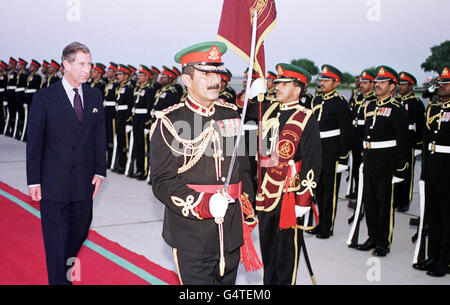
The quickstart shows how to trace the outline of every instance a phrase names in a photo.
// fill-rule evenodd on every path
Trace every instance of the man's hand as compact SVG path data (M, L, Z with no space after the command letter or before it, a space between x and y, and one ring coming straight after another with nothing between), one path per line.
M92 184L95 186L94 191L92 198L93 199L95 198L98 192L99 191L102 184L103 180L102 178L98 176L94 176L93 181L92 179Z
M42 198L41 187L40 185L38 186L29 187L29 193L33 201L40 201Z

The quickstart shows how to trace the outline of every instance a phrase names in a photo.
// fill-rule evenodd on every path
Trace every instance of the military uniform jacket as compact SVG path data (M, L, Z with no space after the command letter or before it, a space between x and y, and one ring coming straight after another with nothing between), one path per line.
M12 70L8 72L7 77L6 97L6 98L8 101L9 102L14 102L15 96L15 90L17 87L17 72Z
M450 152L450 126L450 101L443 102L441 99L436 102L431 102L428 107L426 113L426 117L423 141L423 151L421 179L425 181L434 181L446 179L446 180L450 179ZM440 149L445 149L448 153L445 153Z
M388 176L394 175L400 178L407 174L409 165L408 160L411 154L408 127L408 116L406 111L402 105L394 98L389 96L384 100L368 103L365 109L364 142L365 143L363 155L364 169L364 175L373 176L381 175ZM396 146L387 148L367 149L368 145L366 142L394 141L396 141Z
M133 89L129 81L126 81L118 85L116 89L116 120L123 122L127 120L131 116L131 112L133 100Z
M2 73L0 73L0 106L4 107L3 106L3 102L5 99L6 90L8 78L7 74L4 72Z
M336 162L338 162L346 164L348 156L352 143L352 138L351 111L344 97L336 92L335 91L325 94L316 95L311 102L311 108L320 126L322 149L323 159L322 170L325 172L334 172L336 167Z
M355 138L354 139L354 144L359 146L359 148L362 148L362 144L364 137L364 132L365 116L364 111L368 103L372 102L376 102L376 97L375 92L371 91L366 94L361 93L356 95L353 102L353 107L351 107L352 113L352 120L353 118L352 124Z
M47 87L60 80L60 79L57 74L58 73L47 74L46 78L43 79L41 84L41 88L43 88Z
M185 103L179 103L159 113L158 118L153 124L150 133L151 140L150 155L151 176L154 194L165 206L164 222L162 235L167 244L172 247L198 253L219 253L219 234L217 225L209 212L209 200L213 193L196 191L187 185L217 185L221 190L225 182L239 126L239 118L235 106L219 100L207 109L192 101L188 97ZM239 247L243 244L241 210L238 200L234 203L230 203L226 212L223 225L224 239L224 250L230 252ZM254 197L254 192L250 174L250 168L247 157L238 155L231 177L230 185L242 182L242 191L248 194L251 203Z
M234 90L227 84L221 91L219 95L219 98L223 99L226 102L234 104L236 100L236 94Z
M98 78L100 79L94 80L90 83L90 87L95 88L99 90L100 90L102 97L104 100L105 89L106 85L104 80L102 78Z
M408 113L409 120L408 125L409 123L408 130L409 128L411 142L414 148L421 149L422 145L424 128L425 124L425 108L421 100L412 93L410 93L405 96L399 97L404 107Z
M36 91L40 89L40 85L42 80L42 77L36 72L34 72L29 75L28 74L27 81L25 91L25 101L28 105L31 104L32 99L33 95Z
M150 112L152 108L152 102L153 102L151 98L152 94L152 90L149 83L142 84L144 85L137 84L134 90L134 99L132 107L132 114L133 116L137 115L141 116L143 115L146 120L150 119Z
M322 163L322 157L319 125L311 110L300 105L299 101L294 101L289 103L281 104L277 102L263 104L264 109L264 114L262 118L263 132L263 147L262 158L266 160L272 156L274 151L277 150L279 155L284 157L291 155L290 159L296 163L301 161L301 166L292 181L288 191L293 192L300 196L304 196L303 205L307 205L310 201L314 194L314 190L319 180ZM295 151L289 151L290 147L280 140L282 132L292 132L288 130L284 130L286 123L293 122L295 115L299 112L303 112L305 116L302 122L294 121L302 129L302 133L299 142ZM261 207L263 206L256 207L257 210L272 211L282 200L282 194L273 193L266 187L268 183L280 184L270 180L265 171L278 170L280 166L288 166L276 163L274 167L266 167L267 164L262 164L262 191L265 196L269 197L278 196L271 206ZM279 188L284 192L286 179L282 180ZM248 108L252 116L255 117L255 107Z
M156 91L154 99L153 110L158 111L160 111L171 106L179 103L180 98L176 89L176 88L171 85L167 85L163 87L162 87Z

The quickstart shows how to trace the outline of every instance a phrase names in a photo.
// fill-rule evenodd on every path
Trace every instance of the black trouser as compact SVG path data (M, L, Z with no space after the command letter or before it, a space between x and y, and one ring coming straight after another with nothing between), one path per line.
M356 195L358 194L359 174L359 169L362 162L362 150L363 152L362 146L362 142L357 141L359 142L357 143L361 145L355 145L352 150L352 179L348 182L351 183L350 193L355 193Z
M47 266L49 285L70 285L71 283L66 276L71 266L66 264L70 263L70 258L75 258L87 237L92 219L92 199L73 202L65 202L46 200L44 199L40 201L40 209L42 226Z
M8 106L7 106L9 114L9 120L5 134L5 135L10 136L14 135L13 134L15 123L16 116L15 91L13 90L7 90L6 97L7 95Z
M444 268L450 263L449 259L450 255L450 180L448 178L437 181L425 181L425 194L426 216L429 231L428 242L428 249L427 253L429 258L436 259L440 267Z
M393 233L394 221L393 192L392 175L384 176L372 176L364 175L364 182L363 199L369 238L376 242L377 247L386 248L386 249L390 248Z
M124 169L126 165L127 159L127 155L126 134L126 119L120 118L121 117L116 117L115 126L117 141L117 146L116 161L115 168L117 168Z
M400 182L395 184L394 191L394 208L402 206L409 206L411 202L412 198L413 191L414 177L414 168L415 164L414 149L411 149L411 152L408 161L410 167L405 171L404 179L404 180Z
M3 94L0 94L0 134L4 134L3 133L5 126L7 114L7 110L5 106L3 105L4 101L4 99Z
M322 171L320 177L317 188L316 192L316 196L319 212L319 224L321 232L333 232L337 208L339 187L340 185L341 173L336 173L336 168L334 172L330 171Z
M16 130L16 138L20 140L21 136L24 124L25 116L24 105L24 101L25 95L24 97L24 92L16 92L16 102L15 100L16 106L16 110L18 114L18 120Z
M107 144L106 142L107 152L107 168L110 168L112 159L113 149L114 130L115 128L114 124L115 107L113 106L105 106L104 111L105 109L105 124L106 138Z
M223 278L220 276L219 265L220 254L216 253L210 254L198 253L177 249L173 249L173 254L179 277L181 284L186 285L234 285L236 280L239 262L240 260L240 248L236 248L232 253L224 252L225 262L225 270Z
M145 165L145 157L146 153L145 148L145 138L144 131L147 114L135 114L133 117L133 135L134 139L133 150L133 157L136 161L136 173L140 173L145 174L146 170Z
M280 229L279 225L281 206L281 200L275 209L269 212L258 212L259 224L259 229L260 245L262 260L264 267L264 275L263 279L264 285L294 285L296 281L296 275L298 266L299 248L299 244L298 229Z

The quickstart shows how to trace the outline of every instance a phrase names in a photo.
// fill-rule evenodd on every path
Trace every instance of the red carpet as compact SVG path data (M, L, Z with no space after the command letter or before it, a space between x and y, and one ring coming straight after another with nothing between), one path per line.
M39 216L39 204L32 201L30 197L1 182L0 184L0 285L35 285L48 284L41 224ZM87 241L80 251L78 258L80 262L79 275L79 281L73 283L80 285L135 285L160 284L179 285L177 274L150 261L145 257L132 252L114 242L107 239L91 229Z

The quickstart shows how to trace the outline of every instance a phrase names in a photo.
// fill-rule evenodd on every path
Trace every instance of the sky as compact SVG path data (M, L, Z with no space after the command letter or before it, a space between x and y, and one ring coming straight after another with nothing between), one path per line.
M221 14L222 0L12 0L1 0L2 14L0 21L0 58L7 62L10 57L41 60L60 59L63 48L72 41L80 41L90 48L93 62L100 62L107 65L110 61L137 66L141 64L159 66L177 66L172 57L181 49L199 42L215 40ZM419 67L431 53L430 48L450 39L450 0L276 0L277 23L273 31L268 34L265 40L266 70L275 70L276 63L289 62L293 59L308 58L320 68L322 64L331 64L345 72L358 75L364 68L388 65L399 71L406 71L414 74L420 83L424 82L427 76L437 76L432 72L425 72ZM248 64L230 50L222 58L229 70L236 76L242 75Z

